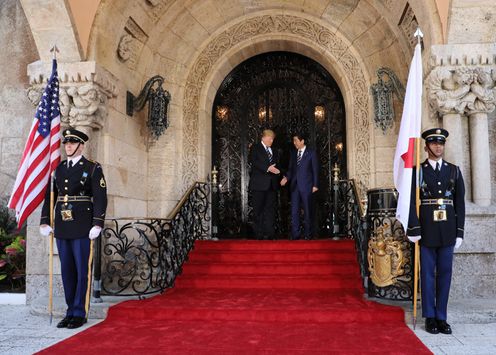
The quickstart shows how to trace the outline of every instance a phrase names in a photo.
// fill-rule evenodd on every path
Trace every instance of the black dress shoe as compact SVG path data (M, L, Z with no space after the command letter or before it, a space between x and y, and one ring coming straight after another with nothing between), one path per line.
M66 316L58 323L56 327L59 328L66 328L71 321L72 319L72 317L68 316Z
M452 330L450 325L444 320L437 320L437 327L440 333L447 334L452 334Z
M434 334L438 334L439 332L435 318L426 318L425 325L425 330L429 333Z
M82 317L73 317L67 326L68 329L73 329L81 327L81 326L87 322L86 318Z

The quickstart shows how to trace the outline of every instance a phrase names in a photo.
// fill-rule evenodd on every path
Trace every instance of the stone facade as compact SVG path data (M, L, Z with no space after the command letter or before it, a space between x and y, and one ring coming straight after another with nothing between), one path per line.
M423 129L441 124L451 131L446 159L461 165L467 184L468 213L466 242L456 257L455 295L495 295L494 270L479 279L474 278L476 267L493 263L496 251L490 231L495 229L496 166L495 159L496 128L494 108L495 54L493 25L496 6L489 1L453 0L445 32L435 0L349 0L345 1L321 0L222 1L210 0L185 1L175 0L98 1L98 10L92 22L88 48L82 50L70 9L63 0L45 0L46 6L56 12L60 22L50 27L43 20L49 13L35 14L36 0L18 0L0 6L9 16L0 18L0 32L18 36L3 47L7 49L0 58L5 67L12 62L5 53L22 59L15 62L17 70L9 70L7 81L9 85L0 94L10 111L2 110L0 185L6 196L11 188L23 143L33 114L33 107L28 100L35 102L50 70L48 50L57 31L63 124L75 126L87 132L93 138L86 154L102 163L109 187L109 217L166 216L193 181L205 179L211 168L211 120L213 102L219 86L228 73L239 64L252 56L269 51L290 51L310 57L327 69L341 89L346 111L348 176L358 180L364 196L367 188L393 186L392 164L402 110L402 101L394 97L395 118L392 127L384 131L373 124L374 114L370 91L380 67L390 68L405 86L414 45L411 32L419 25L424 33L423 54L426 92L423 109ZM146 125L146 112L142 111L131 117L126 115L126 91L137 95L147 80L157 74L165 78L164 88L172 94L169 108L170 126L158 140L151 140ZM36 273L46 266L47 243L36 239L38 218L36 214L29 219L30 250L40 250L29 259L30 299L44 286L46 275ZM465 13L478 20L466 27ZM26 118L24 123L11 123L16 115ZM9 22L12 16L23 19L13 27ZM13 133L6 134L5 125L13 128Z

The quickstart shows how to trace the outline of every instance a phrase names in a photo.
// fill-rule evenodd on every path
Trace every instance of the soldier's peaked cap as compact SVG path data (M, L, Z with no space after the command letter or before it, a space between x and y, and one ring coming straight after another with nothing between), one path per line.
M433 128L428 130L427 130L422 133L422 138L425 139L426 143L434 142L445 143L448 136L449 136L449 132L446 130L442 128Z
M62 142L63 143L71 142L78 143L82 143L84 144L89 138L86 134L80 131L73 128L68 128L62 131L62 133L64 138Z

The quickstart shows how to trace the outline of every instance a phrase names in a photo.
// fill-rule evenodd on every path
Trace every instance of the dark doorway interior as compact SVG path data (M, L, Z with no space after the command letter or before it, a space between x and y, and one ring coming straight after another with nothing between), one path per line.
M277 133L273 148L278 149L281 155L283 168L288 165L290 149L294 149L291 138L294 132L303 131L309 138L308 145L317 149L320 159L320 188L316 197L316 229L321 237L332 235L332 193L330 183L332 165L337 164L341 170L341 178L346 178L345 112L343 99L337 84L331 76L320 64L309 58L298 54L287 52L270 52L250 58L236 67L224 80L219 89L214 102L212 117L212 167L216 166L219 173L220 192L217 205L213 207L217 215L219 236L223 238L246 238L252 235L252 214L250 194L248 190L249 174L248 157L251 145L260 139L260 132L268 127ZM286 238L289 230L290 220L289 192L286 186L279 194L276 232L282 238Z

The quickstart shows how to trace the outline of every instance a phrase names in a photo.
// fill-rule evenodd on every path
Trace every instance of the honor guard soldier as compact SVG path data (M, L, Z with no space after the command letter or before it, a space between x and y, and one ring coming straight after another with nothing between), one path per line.
M90 252L90 239L94 239L99 236L104 224L107 201L106 181L100 164L85 158L82 154L85 144L88 140L88 136L80 131L71 128L63 131L63 142L67 160L62 161L55 170L52 188L54 193L55 205L54 211L50 211L50 187L47 188L46 196L42 210L40 233L46 237L53 231L49 225L50 212L54 213L54 233L60 258L62 279L67 307L66 316L57 324L57 328L77 328L83 325L87 320L86 296L89 291L91 270Z
M429 158L421 164L420 175L420 212L418 218L416 213L415 198L411 199L411 204L407 235L411 242L419 241L420 247L422 310L426 331L433 334L441 333L446 334L452 334L451 326L447 323L447 307L452 274L452 269L454 249L461 246L464 237L465 205L464 199L465 191L464 182L459 167L443 160L444 149L446 140L449 134L447 130L440 128L434 128L423 132L422 137L425 141L425 149ZM412 196L415 196L415 183L412 183Z

